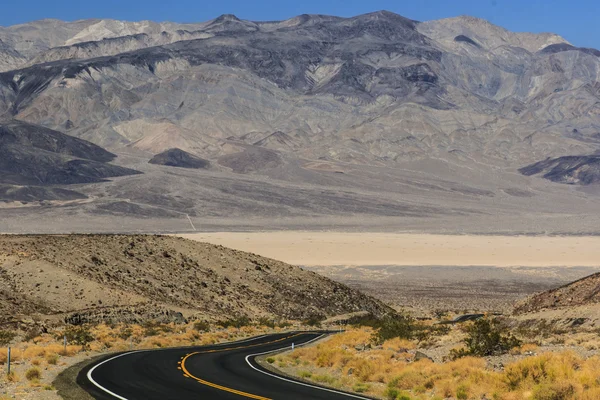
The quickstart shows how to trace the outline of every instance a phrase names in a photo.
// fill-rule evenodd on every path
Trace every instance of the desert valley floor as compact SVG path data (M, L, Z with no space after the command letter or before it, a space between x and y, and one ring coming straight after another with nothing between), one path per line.
M559 286L598 272L600 256L600 236L491 236L372 233L310 232L231 232L184 234L185 238L216 244L254 253L298 265L356 288L396 306L427 313L443 306L456 312L475 311L509 312L517 301L535 293Z

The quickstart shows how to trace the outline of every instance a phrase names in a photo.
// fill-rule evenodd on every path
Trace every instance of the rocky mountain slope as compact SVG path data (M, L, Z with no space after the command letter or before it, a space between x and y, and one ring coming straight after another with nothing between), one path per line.
M543 177L552 181L562 183L588 185L600 182L600 156L567 156L559 158L544 160L524 168L519 171L528 176L535 175L543 175Z
M0 199L9 200L69 200L87 197L72 191L56 188L42 188L48 185L67 185L85 183L101 182L108 178L137 174L138 172L130 169L108 164L116 156L93 144L47 128L14 120L0 124L0 184L5 184L0 191Z
M65 318L81 321L97 321L101 320L128 321L152 317L169 318L196 316L218 319L245 315L252 318L263 316L290 319L303 319L315 316L329 316L357 311L367 311L379 316L391 310L378 301L314 273L273 260L219 246L204 244L173 237L155 236L89 236L65 235L61 236L0 236L0 303L3 311L0 315L2 323L17 318L21 314L41 314L40 318L58 321Z
M600 304L600 272L564 286L535 295L515 306L515 314L521 314L549 310L572 309L583 306L590 306Z
M598 206L598 197L557 187L536 177L518 176L520 169L545 159L593 154L599 150L600 114L600 58L596 50L577 47L555 34L514 33L477 18L463 17L424 22L415 21L383 11L347 18L306 14L284 21L254 22L226 14L211 21L188 25L164 23L93 20L68 23L49 20L0 29L3 48L22 61L9 61L0 75L0 116L47 127L91 142L119 155L116 164L145 172L144 177L126 178L123 183L81 189L95 199L92 212L126 203L161 209L160 213L217 217L224 215L331 216L331 210L315 211L316 205L324 204L323 191L332 190L341 214L380 215L385 207L411 209L423 206L427 215L480 215L517 212L567 215L574 203ZM192 174L168 172L158 166L147 167L147 160L174 147L210 162L213 169ZM300 188L311 197L304 202L289 194ZM261 187L248 200L247 187ZM129 193L134 186L147 195ZM279 193L270 200L263 193ZM225 193L226 201L213 200Z
M211 165L208 161L195 156L182 150L174 148L176 149L170 149L154 156L149 162L151 164L162 165L183 168L200 169L207 168Z

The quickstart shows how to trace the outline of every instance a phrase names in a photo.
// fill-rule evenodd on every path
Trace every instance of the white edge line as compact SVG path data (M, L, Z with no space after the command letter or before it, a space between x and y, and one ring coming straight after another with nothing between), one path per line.
M373 400L368 398L350 394L332 389L327 388L313 385L289 379L264 371L253 366L249 359L252 358L263 355L280 352L287 349L291 349L293 346L288 346L283 348L271 351L260 353L248 355L245 359L248 365L253 369L259 372L277 379L281 380L295 384L304 386L341 395L358 399L367 400ZM325 334L300 345L295 346L295 348L302 347L314 342L322 338L327 335Z
M129 400L118 395L102 386L95 381L92 376L93 371L97 368L108 362L112 361L116 359L124 356L133 354L138 353L144 351L136 351L134 352L130 352L119 355L106 360L96 365L88 371L87 376L88 380L94 385L103 391L116 398L122 400Z
M117 394L102 386L95 381L92 376L94 370L104 364L125 356L138 353L144 352L161 351L157 349L155 350L141 350L124 353L108 359L96 365L89 370L87 374L87 378L93 385L112 396L120 400L128 400L128 399ZM242 343L251 341L261 339L268 335L263 335L256 337L247 339L234 342L223 343L218 345L219 346L229 345L234 344ZM174 349L162 349L162 351L171 350L176 350Z

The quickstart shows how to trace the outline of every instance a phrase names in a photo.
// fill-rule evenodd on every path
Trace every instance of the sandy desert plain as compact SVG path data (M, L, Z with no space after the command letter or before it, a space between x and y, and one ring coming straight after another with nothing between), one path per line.
M359 289L397 307L411 309L418 313L427 313L438 310L457 312L510 312L515 302L532 294L563 285L600 271L600 236L537 236L443 235L414 233L374 233L294 231L266 232L215 232L178 235L189 239L221 245L298 265Z

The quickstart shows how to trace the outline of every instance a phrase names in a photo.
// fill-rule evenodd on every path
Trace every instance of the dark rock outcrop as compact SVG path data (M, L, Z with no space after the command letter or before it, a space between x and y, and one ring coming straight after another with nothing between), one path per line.
M183 168L194 169L205 169L209 167L210 163L209 161L193 155L180 149L173 148L156 155L148 162L151 164L160 165Z
M588 185L600 182L600 155L591 155L589 156L568 156L556 158L550 158L520 169L519 171L526 176L538 175L542 174L543 178L559 183Z
M62 184L66 185L84 183L100 182L110 177L114 177L137 174L138 172L130 169L108 164L115 156L100 147L86 141L72 137L56 131L18 121L12 121L5 123L0 123L0 183L16 185L33 185L38 186ZM42 193L38 190L29 190L30 195L37 193L41 195L40 199L48 198L51 192Z

